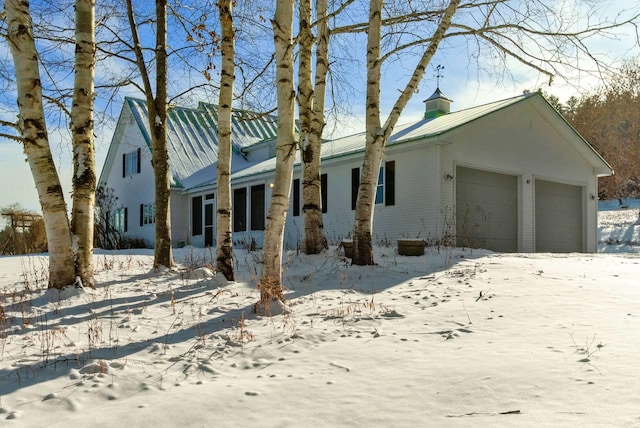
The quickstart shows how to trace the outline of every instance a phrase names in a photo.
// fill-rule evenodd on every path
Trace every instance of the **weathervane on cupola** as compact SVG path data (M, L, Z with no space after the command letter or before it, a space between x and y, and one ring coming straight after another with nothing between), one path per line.
M442 73L444 66L437 64L435 78L436 76L437 87L433 94L425 100L425 112L424 119L434 119L438 117L450 113L450 105L452 101L444 96L440 90L439 85L440 79L444 77Z
M436 72L435 76L437 80L437 87L439 90L439 80L444 77L442 73L442 69L443 71L445 67L440 64L439 64L434 68L436 68Z

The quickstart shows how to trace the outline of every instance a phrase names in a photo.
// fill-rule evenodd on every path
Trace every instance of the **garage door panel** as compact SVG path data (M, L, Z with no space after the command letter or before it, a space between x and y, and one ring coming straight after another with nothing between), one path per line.
M457 167L456 172L456 221L457 245L488 249L503 252L517 252L517 176L502 174L462 167Z
M582 187L542 180L535 180L535 224L536 252L583 252L583 225L582 218L583 196Z

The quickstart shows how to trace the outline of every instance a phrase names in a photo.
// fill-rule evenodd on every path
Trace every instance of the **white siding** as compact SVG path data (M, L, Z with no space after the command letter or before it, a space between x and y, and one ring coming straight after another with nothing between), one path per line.
M190 225L191 221L190 212L190 208L191 200L189 196L180 193L176 191L171 191L171 214L172 236L173 246L182 246L190 243Z
M418 142L388 148L383 164L389 161L395 161L395 204L388 206L381 204L375 205L372 239L375 244L395 245L398 238L419 238L434 241L442 235L436 224L440 213L438 187L439 165L437 156L438 148ZM336 245L342 240L351 237L353 232L354 214L351 204L351 169L362 167L362 155L326 160L322 166L322 174L327 174L327 212L323 216L325 235L330 245ZM303 215L294 217L292 207L289 208L285 233L285 241L288 248L295 248L303 241ZM294 178L301 179L300 169L295 169Z
M438 148L417 142L393 147L388 147L385 161L395 161L395 206L376 205L375 211L372 237L375 243L389 242L395 246L398 238L423 239L433 242L441 237L441 231L437 226L437 220L440 213L438 188L439 182L439 165L437 156Z
M154 177L151 165L151 153L128 109L124 109L120 122L121 131L117 132L112 143L118 145L113 158L110 173L106 182L107 188L113 188L118 199L116 207L126 207L128 212L128 225L127 236L143 239L153 246L154 241L154 233L155 227L152 223L140 227L140 204L154 204ZM123 154L132 152L141 147L140 173L125 177L122 176L122 160Z

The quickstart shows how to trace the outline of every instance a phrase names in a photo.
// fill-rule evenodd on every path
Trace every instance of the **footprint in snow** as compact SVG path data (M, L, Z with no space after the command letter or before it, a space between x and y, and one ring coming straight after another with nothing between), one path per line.
M405 316L399 313L394 309L381 314L382 317L387 318L404 318Z

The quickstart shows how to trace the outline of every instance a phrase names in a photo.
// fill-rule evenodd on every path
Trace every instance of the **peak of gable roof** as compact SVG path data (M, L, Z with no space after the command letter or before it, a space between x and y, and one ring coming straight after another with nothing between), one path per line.
M218 122L217 107L211 104L199 103L198 108L193 108L178 106L171 106L168 111L167 136L167 144L171 174L174 180L174 185L181 186L183 181L193 174L218 161ZM242 149L267 139L274 138L277 134L277 120L275 116L259 114L242 110L234 110L232 114L232 144L235 157L243 157ZM151 147L151 143L148 113L146 101L130 97L126 97L125 101L131 111L148 146Z

